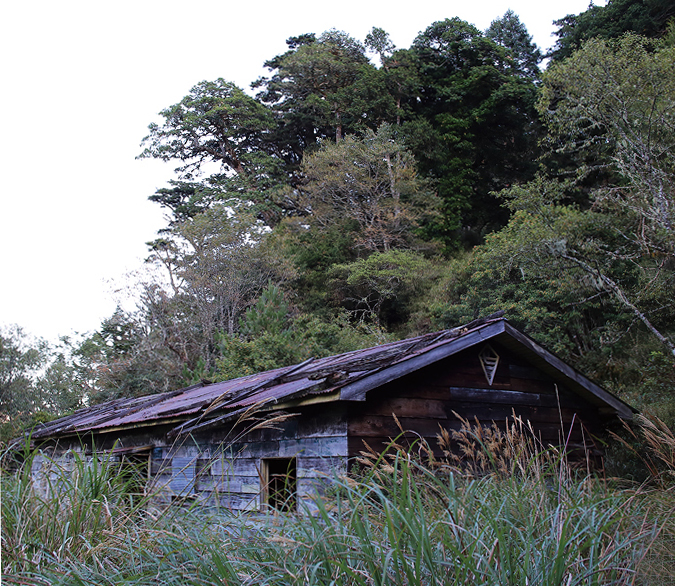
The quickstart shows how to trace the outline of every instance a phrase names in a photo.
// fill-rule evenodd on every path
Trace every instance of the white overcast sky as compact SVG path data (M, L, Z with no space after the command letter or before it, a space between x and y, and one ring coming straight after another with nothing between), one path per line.
M552 20L588 9L588 0L525 0L441 1L343 0L337 3L302 0L244 2L228 0L157 1L153 0L118 1L27 0L6 2L0 16L1 85L0 92L2 122L0 196L0 325L18 324L31 334L52 339L60 335L92 331L115 310L115 290L123 289L130 278L124 276L142 266L147 243L164 224L161 209L146 198L172 178L174 165L151 160L135 160L141 140L161 109L179 101L197 82L222 77L244 88L263 73L264 61L284 51L287 37L337 28L362 41L373 25L386 29L396 46L407 49L417 34L437 20L458 16L483 30L510 8L519 15L539 46L547 49L554 41Z

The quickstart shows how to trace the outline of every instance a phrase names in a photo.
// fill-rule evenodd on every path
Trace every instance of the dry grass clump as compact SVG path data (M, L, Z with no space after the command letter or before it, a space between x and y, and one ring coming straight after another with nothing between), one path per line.
M453 466L464 475L482 476L488 474L495 474L503 476L541 476L555 470L567 470L566 466L559 466L564 455L559 448L544 445L537 435L530 422L524 422L522 418L513 413L511 420L507 420L503 430L494 421L490 426L483 425L476 419L474 424L453 412L461 423L460 430L441 429L437 437L438 443L447 464Z
M59 496L37 498L20 474L4 478L2 510L3 584L146 585L357 585L540 585L669 584L666 572L650 561L649 547L657 536L672 539L672 527L665 527L666 500L657 512L653 500L637 493L619 490L591 477L580 480L564 469L568 464L554 452L536 456L536 441L518 424L502 436L495 430L479 431L467 423L452 440L468 447L462 463L438 460L422 440L406 448L394 441L384 455L365 449L358 477L332 478L329 491L299 504L300 514L236 515L226 511L171 509L161 517L148 514L148 507L130 503L115 481L114 468L82 465L82 480L60 485ZM491 450L484 458L476 456L478 448ZM471 452L473 467L466 467Z
M671 490L643 490L634 498L640 498L645 502L650 517L657 527L657 531L644 557L637 567L638 583L647 586L675 586L675 492Z
M647 449L638 451L622 438L613 433L614 437L631 451L636 454L646 467L649 472L651 481L662 481L666 487L675 484L675 433L658 416L647 414L637 414L636 418L638 425L638 431L627 424L623 424L630 436Z
M632 438L633 444L613 433L616 439L639 459L649 474L648 480L636 489L623 491L627 494L633 493L633 498L639 499L647 505L648 514L657 528L656 534L637 569L638 583L657 586L675 586L675 433L659 417L647 413L636 415L637 428L624 424L629 438Z

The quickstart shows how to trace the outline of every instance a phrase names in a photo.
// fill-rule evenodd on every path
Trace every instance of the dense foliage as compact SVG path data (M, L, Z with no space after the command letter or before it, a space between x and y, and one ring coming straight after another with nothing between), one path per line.
M659 0L610 0L606 5L560 19L555 57L542 74L541 54L517 15L509 11L483 32L456 17L430 24L407 49L394 47L385 30L374 28L363 43L337 30L288 38L288 51L267 61L268 75L255 81L250 93L223 79L200 82L179 102L162 110L143 142L141 156L176 162L176 178L149 197L169 213L167 225L149 245L148 274L136 284L140 292L136 311L118 309L93 335L57 350L26 343L19 329L4 332L0 349L0 409L4 421L26 422L37 412L63 413L85 403L174 389L200 379L224 379L462 323L503 308L514 324L639 408L648 404L670 422L675 418L675 33L667 25L673 7Z
M556 33L558 39L551 56L558 61L571 56L573 52L581 48L584 42L594 38L607 39L619 38L626 33L633 33L649 38L657 38L663 36L667 29L668 24L675 15L675 5L669 0L608 0L605 6L591 4L587 10L577 15L568 15L554 23L559 27Z

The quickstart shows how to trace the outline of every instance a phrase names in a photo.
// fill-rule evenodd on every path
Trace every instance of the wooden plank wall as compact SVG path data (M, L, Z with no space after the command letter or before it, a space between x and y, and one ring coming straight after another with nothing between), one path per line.
M403 429L414 431L405 436L410 443L422 436L440 457L436 437L441 428L456 430L462 425L454 412L473 422L474 418L486 425L495 422L503 427L513 412L531 422L542 442L558 445L568 441L570 446L581 445L593 434L601 435L600 417L596 408L560 385L556 388L554 380L496 342L491 345L501 357L491 386L486 379L479 361L480 345L465 350L456 355L369 392L364 402L318 404L306 407L275 429L259 429L237 439L237 431L225 426L182 439L180 443L170 443L165 436L170 427L155 427L119 435L103 434L95 440L99 448L109 449L134 446L154 446L150 458L151 490L158 490L158 500L168 503L177 498L195 498L235 509L257 509L261 504L261 458L297 458L297 486L299 499L311 494L318 482L347 469L348 461L364 449L364 441L378 451L401 433L392 414L396 415ZM59 447L59 453L65 456L65 449L77 446L73 445ZM587 427L582 435L581 421Z
M151 469L155 487L161 487L166 502L184 497L195 498L232 509L259 509L261 502L261 458L297 458L297 491L300 499L314 493L315 488L332 475L346 470L347 454L347 435L346 408L331 404L330 410L320 406L310 407L274 429L261 429L248 433L232 442L237 433L226 428L213 430L187 439L181 444L160 445L153 451Z
M261 487L261 458L297 458L297 490L299 498L305 498L314 493L316 486L323 484L334 474L346 471L347 457L347 432L346 407L330 403L328 408L321 405L311 406L274 429L259 429L237 438L238 430L232 430L227 426L171 442L166 435L171 426L156 426L150 432L141 430L118 434L102 434L92 437L59 442L46 447L45 457L36 458L33 474L37 486L46 486L45 478L56 475L56 468L69 469L74 452L91 453L92 440L100 451L151 445L148 491L152 492L155 502L167 504L177 500L194 499L235 509L258 509L260 505ZM53 460L57 464L50 468L47 463Z
M482 425L490 425L493 421L503 428L513 412L532 423L538 435L545 444L562 445L568 440L571 447L581 445L590 438L588 433L601 434L597 409L584 400L558 385L548 376L508 350L495 343L493 347L500 357L493 384L489 384L483 372L479 358L482 345L471 348L422 370L392 382L379 389L369 391L366 402L353 404L349 413L348 438L349 455L352 459L364 449L364 442L379 451L402 432L391 414L395 413L403 429L415 431L404 436L410 443L420 436L427 441L436 454L441 456L436 437L441 427L450 430L459 430L461 423L454 412L473 423L476 418ZM581 421L587 429L582 433Z

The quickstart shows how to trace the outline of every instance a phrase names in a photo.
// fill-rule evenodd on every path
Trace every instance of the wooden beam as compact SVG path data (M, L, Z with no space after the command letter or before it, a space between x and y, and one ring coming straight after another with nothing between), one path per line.
M303 398L286 401L276 404L262 407L260 411L263 412L273 410L287 409L331 402L336 401L340 399L340 391L336 390L329 393L313 395Z

